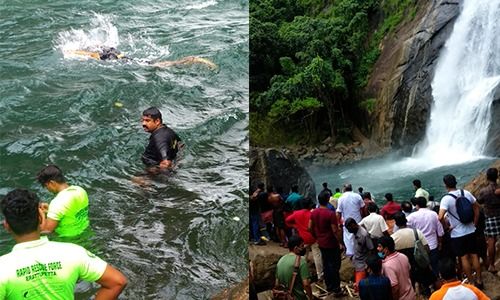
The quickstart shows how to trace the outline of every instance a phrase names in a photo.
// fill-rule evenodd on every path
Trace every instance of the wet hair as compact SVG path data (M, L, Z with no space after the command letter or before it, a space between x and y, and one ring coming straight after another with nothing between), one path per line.
M443 177L443 181L446 186L446 187L451 188L456 188L457 181L456 180L455 176L451 174L448 174Z
M298 193L299 188L298 185L294 184L293 186L292 184L291 191L297 193Z
M496 182L498 178L498 170L495 168L489 168L486 172L486 176L488 181Z
M411 212L413 207L412 208L412 203L411 203L408 201L404 201L401 203L401 207L404 212L409 213Z
M443 257L445 258L440 259L438 266L441 277L446 280L452 279L457 277L456 268L456 264L454 260L448 257Z
M387 201L393 201L393 197L392 193L386 193L385 196L384 196Z
M330 193L326 191L321 191L323 192L320 192L318 196L317 196L319 204L325 206L329 203Z
M58 166L54 165L49 165L45 167L37 174L37 179L39 183L43 186L50 181L54 181L58 183L65 183L66 181L62 171Z
M299 235L292 235L288 240L288 247L291 252L295 247L296 247L302 244L303 240L302 239Z
M376 212L378 208L376 204L372 202L370 203L369 203L367 208L368 210L368 212Z
M162 115L158 108L154 107L150 107L142 112L142 115L145 116L151 117L153 120L157 120L158 118L161 122L162 120Z
M395 248L395 243L393 238L389 236L381 236L376 242L382 246L382 248L389 248L387 249L391 252L394 252Z
M372 273L376 274L380 274L381 273L382 265L382 260L376 255L375 255L372 254L367 257L366 262L367 265L370 269Z
M418 188L421 188L421 181L419 179L415 179L414 181L413 179L413 185Z
M347 191L352 191L352 185L347 183L348 184L344 184L344 190Z
M6 221L9 225L12 231L17 235L22 235L37 231L39 224L39 199L36 194L25 189L15 189L7 194L1 201L1 209Z
M328 185L327 182L323 182L325 183L322 183L322 186L325 188L327 188Z
M118 59L120 54L120 52L116 49L113 47L105 47L107 48L102 48L100 53L99 54L101 60L109 60Z
M419 208L425 208L427 205L427 201L425 197L417 197L415 200L415 204L419 206Z
M401 212L396 212L398 213L395 213L393 217L394 217L395 222L398 227L406 226L407 224L407 220L405 215Z
M362 199L366 199L366 198L371 200L372 199L371 194L370 192L364 192L362 197L364 198Z

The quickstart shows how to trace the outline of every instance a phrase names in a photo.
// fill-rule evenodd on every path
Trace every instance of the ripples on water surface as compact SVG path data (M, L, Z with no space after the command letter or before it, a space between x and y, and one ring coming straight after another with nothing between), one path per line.
M247 212L245 198L248 186L248 5L247 1L139 1L127 2L105 1L57 1L0 1L0 181L0 196L17 186L35 189L43 200L48 200L52 197L35 182L34 176L45 164L54 163L62 167L71 183L83 186L89 192L92 235L84 244L128 275L129 284L122 297L126 299L196 299L205 298L246 276ZM141 188L131 184L130 177L141 171L143 166L139 159L149 135L143 132L139 122L141 111L152 105L159 106L167 124L176 130L187 145L181 165L173 177L156 182L148 188ZM62 51L84 47L90 48L98 44L114 46L131 57L141 60L171 60L190 55L199 55L213 60L220 68L213 72L202 66L162 69L153 68L139 62L102 62L63 58ZM8 253L14 243L3 229L0 234L0 254ZM76 299L85 299L96 290L92 285L79 284ZM113 105L117 101L123 103L122 109Z

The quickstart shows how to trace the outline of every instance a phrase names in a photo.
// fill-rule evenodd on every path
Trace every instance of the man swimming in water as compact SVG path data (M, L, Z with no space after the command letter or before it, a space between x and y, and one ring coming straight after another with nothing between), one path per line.
M181 140L175 132L164 124L163 124L161 112L155 107L151 107L143 111L141 121L142 126L146 132L152 133L151 134L149 142L142 156L142 161L147 167L148 172L153 173L157 173L159 171L172 169L178 150L183 147Z
M116 60L120 59L127 60L131 60L133 59L126 56L115 48L113 47L103 47L98 51L76 50L65 51L66 55L67 54L89 58L97 60ZM157 67L168 67L182 65L201 64L205 65L211 69L217 68L217 65L212 62L208 59L195 56L189 56L173 61L164 61L156 62L144 61L152 66Z

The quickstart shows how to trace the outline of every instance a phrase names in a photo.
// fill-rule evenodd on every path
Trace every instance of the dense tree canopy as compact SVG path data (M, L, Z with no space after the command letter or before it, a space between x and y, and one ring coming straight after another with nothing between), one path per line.
M360 105L360 91L366 84L370 69L378 56L378 47L373 43L378 43L383 35L376 32L378 24L374 22L383 12L380 1L388 5L397 5L398 2L378 0L344 0L330 1L328 5L322 0L252 0L250 6L250 88L251 130L252 140L259 142L266 139L259 130L263 127L251 125L264 123L268 126L283 128L290 133L300 131L309 137L327 134L335 140L344 129L357 121L357 117L368 105ZM384 31L391 29L385 25Z

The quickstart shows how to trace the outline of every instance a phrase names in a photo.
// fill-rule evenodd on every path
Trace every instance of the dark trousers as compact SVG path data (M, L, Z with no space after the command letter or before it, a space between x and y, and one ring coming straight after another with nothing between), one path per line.
M251 239L255 242L259 242L260 240L260 214L250 214L250 229Z
M324 278L326 286L328 292L340 292L340 277L339 273L341 262L341 256L339 248L320 248L322 257L323 265Z
M438 277L439 273L438 265L439 261L439 257L440 257L438 248L434 248L436 249L431 250L429 254L431 267L433 272L436 277Z

